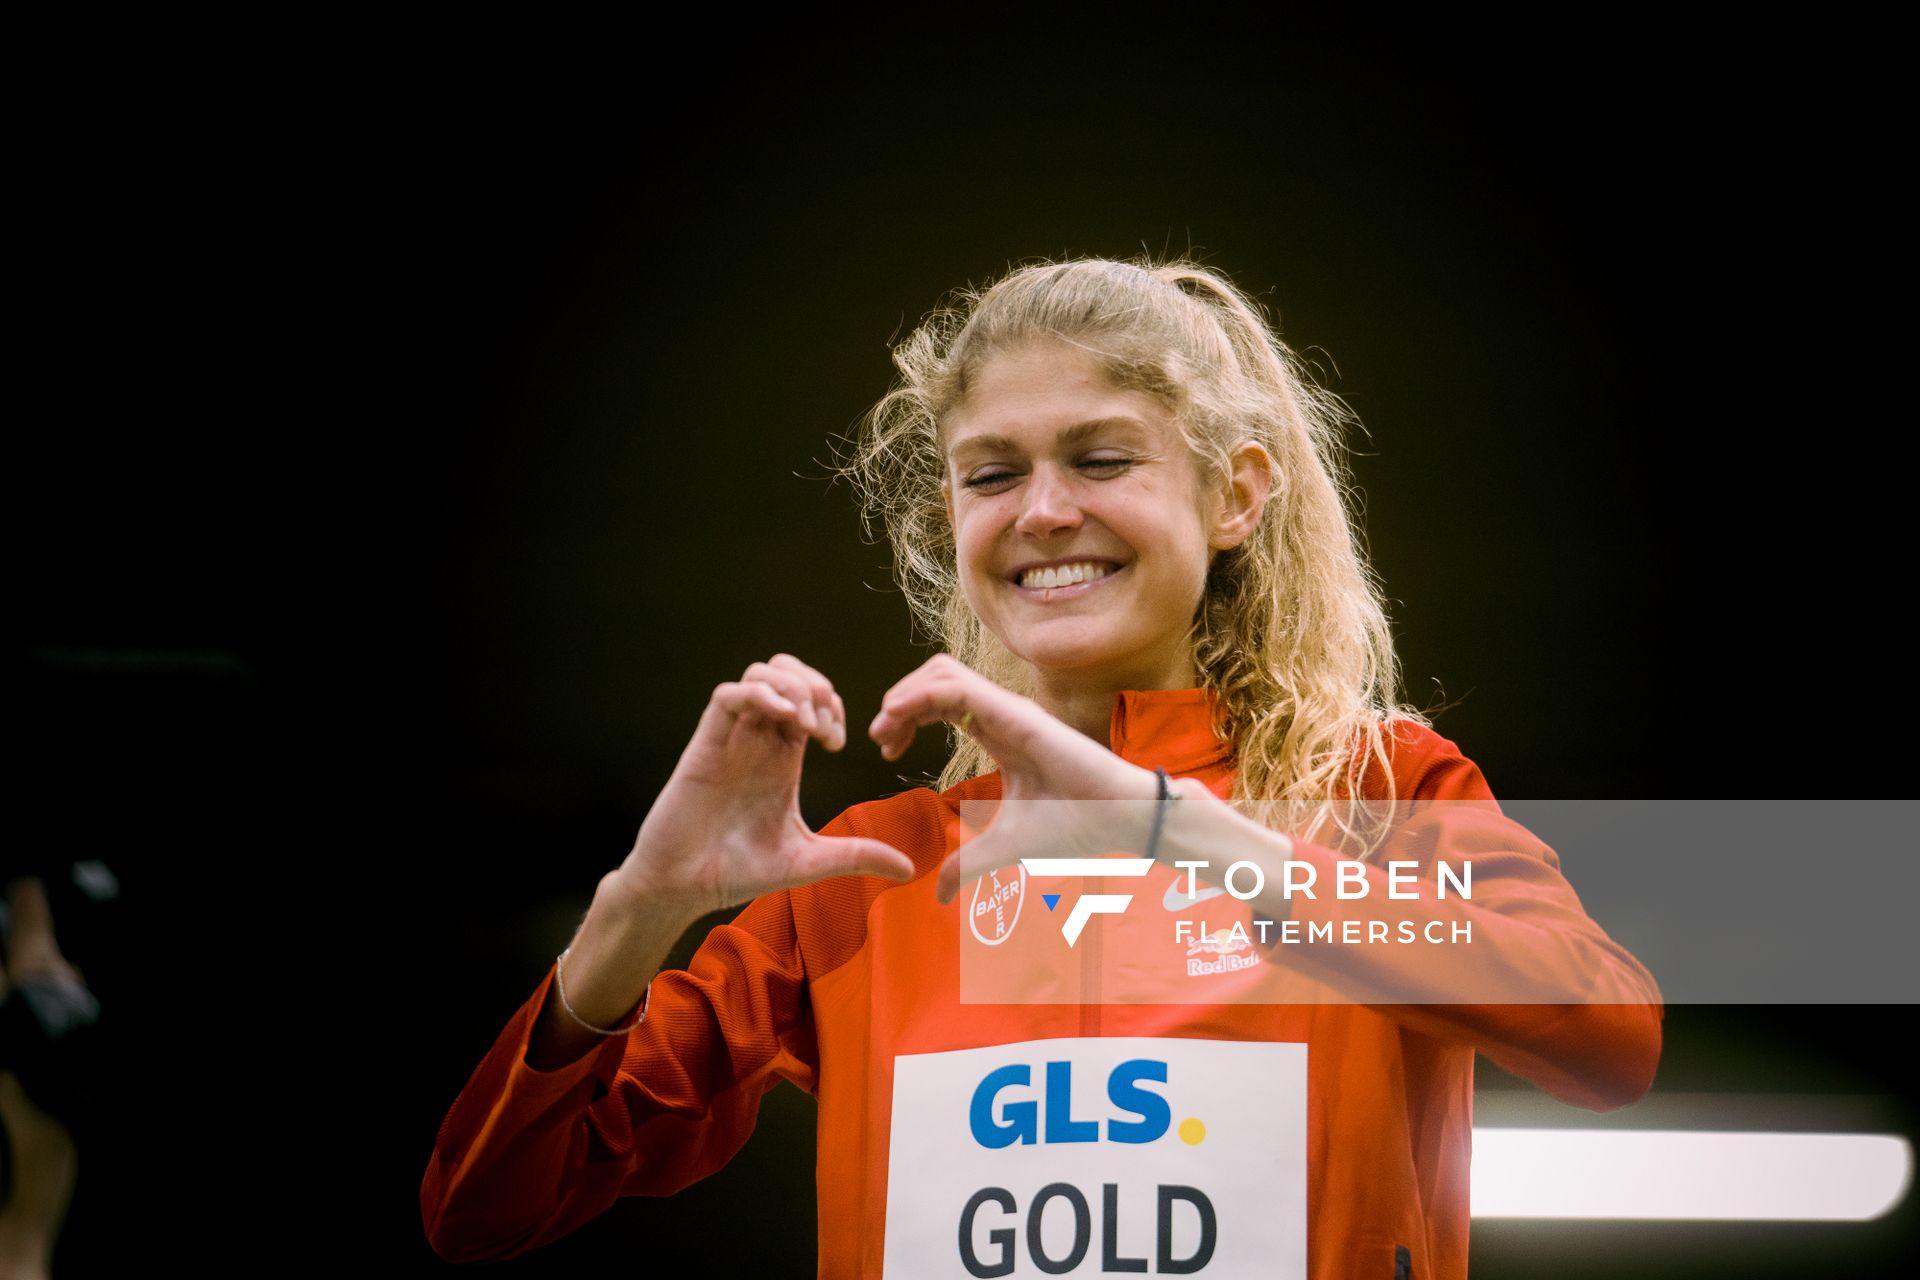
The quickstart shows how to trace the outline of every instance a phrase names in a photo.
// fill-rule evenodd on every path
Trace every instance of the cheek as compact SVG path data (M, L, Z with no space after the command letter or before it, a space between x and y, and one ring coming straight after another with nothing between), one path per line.
M1205 592L1212 554L1205 532L1196 524L1183 523L1178 529L1168 529L1165 543L1166 555L1162 563L1165 587L1170 604L1176 601L1183 609L1196 605Z
M971 602L974 583L988 576L990 566L991 540L980 536L980 522L962 516L954 534L956 553L956 565L961 588Z
M978 538L974 536L972 523L962 516L953 532L958 567L963 576L970 572L979 558L981 550Z

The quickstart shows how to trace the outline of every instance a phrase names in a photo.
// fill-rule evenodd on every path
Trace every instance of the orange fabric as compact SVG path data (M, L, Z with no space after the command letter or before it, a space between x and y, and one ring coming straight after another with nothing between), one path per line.
M848 809L824 830L877 836L909 853L921 874L907 885L853 876L764 896L706 938L688 968L656 978L644 1022L573 1064L546 1074L524 1064L527 1039L553 978L550 971L500 1035L446 1116L422 1188L422 1216L433 1248L450 1261L506 1257L557 1238L629 1194L668 1195L720 1168L751 1134L760 1098L784 1076L817 1097L820 1276L881 1275L894 1057L1062 1036L1106 1035L1268 1040L1307 1043L1308 1270L1312 1278L1393 1276L1396 1246L1408 1250L1414 1277L1466 1276L1474 1049L1571 1104L1602 1111L1637 1101L1650 1086L1660 1053L1662 1008L1652 976L1585 914L1550 850L1489 807L1444 820L1430 836L1434 855L1474 858L1474 900L1426 907L1473 922L1475 945L1532 975L1531 989L1560 994L1537 1005L977 1005L958 1002L962 895L943 908L932 891L958 800L998 797L996 774L939 794L923 789ZM1202 689L1119 694L1111 726L1113 750L1134 764L1199 778L1223 796L1232 783L1228 747L1214 736ZM1425 728L1397 723L1391 742L1400 798L1492 801L1480 771L1450 742ZM1342 855L1297 840L1295 856L1316 864L1327 886ZM1316 904L1296 899L1295 915L1337 920L1342 906L1324 893Z

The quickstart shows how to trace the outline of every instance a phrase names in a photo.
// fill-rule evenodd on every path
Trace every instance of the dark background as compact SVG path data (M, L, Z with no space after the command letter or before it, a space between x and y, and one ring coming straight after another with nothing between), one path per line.
M434 40L307 46L246 62L75 58L22 128L18 459L11 471L19 805L31 857L104 857L126 890L103 920L74 923L114 1046L60 1264L70 1275L161 1253L240 1269L444 1271L421 1237L417 1188L442 1114L502 1024L533 989L670 770L712 686L776 651L796 653L835 679L857 724L924 654L845 490L825 481L829 445L890 383L887 347L950 289L1035 255L1193 253L1255 293L1367 425L1355 462L1371 552L1388 590L1410 694L1510 798L1880 797L1908 794L1899 714L1906 657L1887 620L1904 587L1904 418L1891 420L1890 108L1868 36L1492 38L1431 30L1357 40L1263 31L1026 44L772 42L769 55L707 45L473 49ZM814 1257L811 1103L783 1086L733 1167L671 1202L634 1201L506 1271L546 1275L670 1256L805 1275ZM1910 1072L1881 1046L1905 1008L1671 1008L1657 1092L1843 1097L1879 1131L1914 1132ZM1476 1225L1476 1276L1863 1273L1912 1245L1914 1210L1855 1226ZM813 822L905 784L859 742L810 759L801 804ZM1527 1089L1483 1063L1483 1090ZM906 768L938 769L931 739Z

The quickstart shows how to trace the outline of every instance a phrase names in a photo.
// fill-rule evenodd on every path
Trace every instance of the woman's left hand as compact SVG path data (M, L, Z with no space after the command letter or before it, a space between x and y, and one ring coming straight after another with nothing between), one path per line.
M903 755L919 729L942 721L954 724L978 740L1002 771L1002 806L992 822L945 860L938 873L937 894L943 904L951 901L965 881L1028 857L1085 857L1125 849L1143 838L1159 793L1156 775L1129 763L1051 715L1035 702L1002 688L944 652L933 657L890 689L868 731L889 761Z

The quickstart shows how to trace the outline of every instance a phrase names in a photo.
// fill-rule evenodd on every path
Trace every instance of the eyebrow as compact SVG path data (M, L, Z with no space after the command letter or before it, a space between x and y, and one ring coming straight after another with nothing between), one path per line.
M1102 431L1117 428L1145 431L1147 424L1135 417L1122 415L1086 421L1062 429L1056 436L1058 442L1070 446ZM980 434L966 437L949 451L950 459L957 461L965 455L1019 452L1022 447L1010 437L998 434Z

